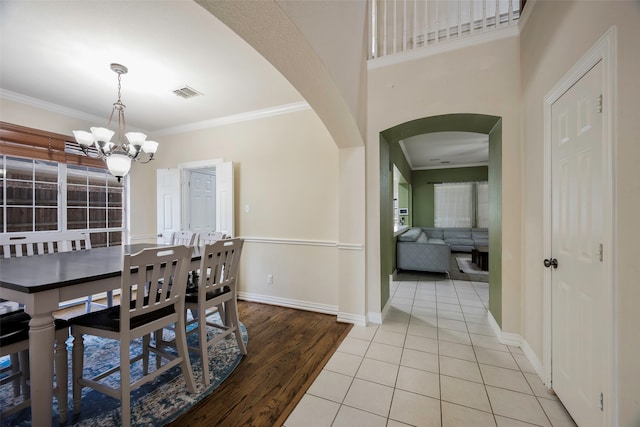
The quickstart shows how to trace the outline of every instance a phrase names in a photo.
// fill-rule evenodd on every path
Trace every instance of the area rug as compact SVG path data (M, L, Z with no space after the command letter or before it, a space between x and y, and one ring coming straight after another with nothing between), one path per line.
M197 353L189 353L196 386L196 393L189 394L179 366L174 367L150 383L146 384L133 392L131 400L131 424L135 426L160 426L174 420L217 388L233 371L241 361L242 355L237 346L235 337L222 340L209 350L209 366L211 378L210 386L205 388L202 382L202 366ZM71 380L69 380L69 418L66 425L75 426L120 426L120 401L88 388L83 388L81 412L79 416L73 417ZM91 336L85 336L85 375L91 371L99 371L118 363L118 345L117 341ZM2 426L31 426L31 412L29 407L22 411L9 417L3 417L0 424ZM6 384L0 392L0 402L3 408L13 398L10 384ZM141 377L142 361L132 365L132 379ZM141 340L132 341L131 356L141 353ZM57 399L54 399L53 408L54 417L53 422L54 427L60 425L57 416ZM198 340L197 333L188 336L189 346L197 346ZM243 340L247 343L248 335L245 327L241 322ZM109 379L111 385L118 383L117 374ZM71 338L68 343L69 361L71 360ZM208 334L220 333L214 328L208 328ZM170 331L165 330L165 339L170 339ZM71 366L69 362L69 376L71 376ZM155 366L152 359L151 366Z
M456 261L458 265L459 270L464 273L471 274L488 275L488 271L484 271L479 268L476 264L472 263L471 255L464 254L466 255L456 255Z

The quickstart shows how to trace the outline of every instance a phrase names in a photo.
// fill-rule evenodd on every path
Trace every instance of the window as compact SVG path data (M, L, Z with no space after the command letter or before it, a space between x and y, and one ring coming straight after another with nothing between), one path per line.
M124 225L124 186L103 167L102 161L66 153L63 148L69 143L61 136L8 124L1 122L0 160L0 232L23 232L79 230L91 232L92 247L122 245Z
M488 228L488 182L475 183L469 182L462 182L460 183L447 183L434 185L434 227L469 227Z

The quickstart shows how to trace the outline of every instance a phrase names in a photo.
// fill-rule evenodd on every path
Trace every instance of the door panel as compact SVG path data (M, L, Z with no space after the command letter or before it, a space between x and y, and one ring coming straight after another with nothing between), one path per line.
M552 256L558 259L558 268L552 271L552 387L578 425L583 427L603 425L604 417L600 407L600 394L604 389L606 363L604 349L607 333L603 330L605 311L604 267L599 255L599 249L604 237L602 224L603 218L603 137L602 114L595 110L602 90L602 64L598 63L584 76L552 105Z
M215 192L215 174L208 172L194 170L189 173L189 230L200 233L209 232L215 230L216 209Z
M180 173L178 169L157 169L157 243L160 244L170 243L171 236L173 231L179 231L181 228L180 216L181 212L180 201Z

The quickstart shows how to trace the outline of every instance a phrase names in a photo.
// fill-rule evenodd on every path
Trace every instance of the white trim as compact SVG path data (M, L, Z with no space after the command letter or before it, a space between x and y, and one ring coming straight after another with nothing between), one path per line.
M258 294L243 292L238 292L238 299L239 299L251 302L256 302L292 308L334 315L338 315L338 306L321 304L286 298L275 297L267 295Z
M526 340L523 339L520 347L539 377L542 379L544 370L542 363L537 356ZM547 387L548 390L552 390L551 389Z
M502 27L495 30L490 30L480 34L474 33L473 37L467 37L449 41L445 43L429 46L425 46L396 54L391 54L377 58L367 60L367 68L370 70L384 67L441 54L447 52L475 46L482 44L512 37L516 37L520 35L518 25L512 25L507 27Z
M500 343L506 345L511 346L515 346L520 347L522 339L520 334L503 332L495 319L490 311L488 311L487 316L489 323Z
M345 323L351 323L357 326L366 326L367 324L366 317L363 315L359 315L347 313L338 313L337 317L337 321Z
M378 325L383 323L383 314L378 312L369 312L367 315L368 322L373 323Z
M332 241L311 240L301 239L271 238L273 237L240 237L247 243L258 243L273 244L294 245L311 246L334 247L343 250L355 250L360 251L364 250L364 245L356 243L344 243Z
M306 110L311 108L306 101L301 101L288 104L261 109L207 120L194 123L157 130L151 133L153 137L170 135L189 132L248 121L261 119L294 112Z
M610 351L605 355L608 368L604 386L604 395L612 397L605 402L605 418L610 426L617 426L618 418L617 374L616 307L615 301L617 280L614 267L615 253L615 234L617 227L614 212L616 197L615 189L616 113L617 59L616 49L617 39L617 28L613 25L555 85L544 98L544 136L543 145L544 153L543 194L543 247L545 252L540 259L546 258L552 251L551 214L552 203L551 172L551 107L566 91L601 61L603 66L603 133L604 137L603 164L603 205L605 209L603 217L603 242L605 250L604 267L606 324L605 327L609 332L608 342L601 345ZM552 385L552 320L551 271L547 270L543 275L543 381L549 389Z
M524 28L525 27L528 20L531 15L535 5L536 5L537 1L538 0L528 0L523 10L520 10L520 15L518 21L518 27L520 31L521 32Z
M0 89L0 98L19 103L54 113L60 114L96 124L102 123L103 127L108 121L108 117L101 117L76 110L56 104L4 89ZM133 126L127 126L128 130L141 132L148 134L149 132Z
M441 169L460 168L471 167L488 166L488 162L478 162L472 163L462 164L452 163L434 166L430 166L418 167L412 168L412 170L430 170Z

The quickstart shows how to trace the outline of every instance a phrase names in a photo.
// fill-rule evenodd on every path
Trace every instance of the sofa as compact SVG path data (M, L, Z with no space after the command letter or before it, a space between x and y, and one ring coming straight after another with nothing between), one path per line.
M446 228L422 227L421 229L426 233L429 238L440 239L449 245L454 252L466 252L471 253L475 246L488 246L488 228Z
M445 273L449 272L451 248L444 240L435 238L429 238L427 234L420 228L415 227L410 229L398 236L396 250L396 268L399 270L407 270L437 272Z
M461 252L471 252L476 245L488 246L488 231L485 227L480 229L464 228L445 228L423 227L413 227L397 237L396 250L396 269L401 270L409 270L448 273L450 266L450 256L452 251Z

